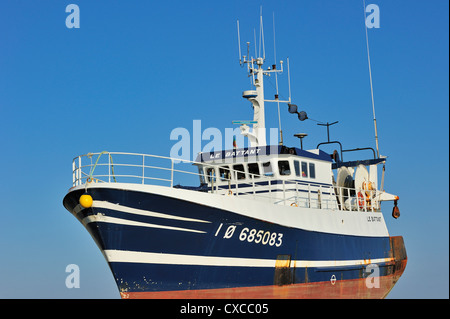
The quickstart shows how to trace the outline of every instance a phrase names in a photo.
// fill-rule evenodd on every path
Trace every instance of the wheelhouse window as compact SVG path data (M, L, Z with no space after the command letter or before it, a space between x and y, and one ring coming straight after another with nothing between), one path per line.
M294 163L295 175L299 177L301 176L300 167L300 162L296 160L294 160Z
M290 175L291 173L289 162L290 161L285 160L281 160L278 162L279 174L283 176Z
M210 182L211 182L211 180L215 181L216 180L215 177L215 172L214 168L210 167L208 168L206 168L206 173L207 181Z
M231 179L230 170L227 165L222 167L219 167L219 172L220 180L223 181L229 180Z
M309 163L309 172L310 178L315 178L315 164L313 163Z
M248 166L248 173L250 174L250 178L252 178L252 175L254 178L258 178L260 177L260 173L259 166L257 163L249 163Z
M239 180L244 179L246 178L245 173L244 166L241 164L236 164L238 165L234 165L233 168L236 172L236 179Z
M308 177L308 166L306 162L301 162L301 173L302 177Z
M265 162L264 164L263 162L263 167L264 175L267 176L273 176L273 172L272 167L270 162Z

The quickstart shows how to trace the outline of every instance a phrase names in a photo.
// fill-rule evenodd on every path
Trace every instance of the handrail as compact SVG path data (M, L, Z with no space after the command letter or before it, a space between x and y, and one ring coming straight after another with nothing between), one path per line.
M251 196L271 203L280 205L321 209L373 212L379 211L380 207L378 199L380 192L376 190L365 190L333 186L288 179L275 179L271 176L247 173L250 178L243 180L237 178L239 171L227 167L228 177L218 175L220 165L204 163L155 155L120 152L102 152L85 154L74 158L72 164L73 172L73 186L87 185L91 183L107 183L116 182L140 184L150 183L173 187L175 174L189 176L205 177L203 173L183 170L175 166L182 163L187 164L199 165L200 167L213 168L208 189L209 192L222 195L245 196ZM164 161L166 165L160 165L157 161ZM118 161L122 157L126 157L126 161Z

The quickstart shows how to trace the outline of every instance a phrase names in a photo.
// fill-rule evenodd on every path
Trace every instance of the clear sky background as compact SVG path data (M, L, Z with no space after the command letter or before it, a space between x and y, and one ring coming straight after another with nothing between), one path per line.
M154 154L168 156L174 142L168 138L175 127L192 128L192 120L200 119L203 127L232 128L231 120L251 119L251 105L241 97L242 91L250 88L246 73L238 64L236 19L240 19L242 43L253 40L253 28L258 29L260 4L263 8L267 62L273 63L272 15L275 11L277 60L289 58L293 101L312 118L324 122L340 121L330 129L332 139L340 140L346 148L374 146L374 139L362 0L328 1L174 1L0 0L0 298L120 298L114 280L105 260L86 230L61 204L72 182L71 161L77 155L104 150ZM392 203L383 204L384 214L390 234L404 236L408 257L406 271L388 298L449 298L449 292L449 30L449 1L366 0L380 7L380 28L369 30L375 100L381 154L387 156L385 187L388 192L399 195L400 219L391 218ZM308 132L303 145L309 149L326 140L326 129L311 121L300 122L281 105L281 118L286 146L299 146L293 133ZM65 7L71 3L80 6L80 29L67 29ZM80 269L80 289L67 289L65 267L76 263ZM265 123L269 127L278 127L276 105L268 104ZM285 73L280 79L280 94L288 97ZM265 85L269 88L275 83L273 78Z

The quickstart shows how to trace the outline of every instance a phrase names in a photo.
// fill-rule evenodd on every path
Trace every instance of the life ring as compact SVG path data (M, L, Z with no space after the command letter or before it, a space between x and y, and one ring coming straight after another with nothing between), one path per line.
M366 203L366 207L369 208L371 207L371 199L373 195L375 188L374 183L370 181L366 181L364 182L363 183L363 188L365 191Z
M298 207L297 203L294 202L289 205L293 207Z
M233 194L232 190L228 190L227 195L231 195L229 196L233 195Z
M360 191L359 191L357 196L358 198L358 205L360 209L364 209L364 205L365 201L363 193Z

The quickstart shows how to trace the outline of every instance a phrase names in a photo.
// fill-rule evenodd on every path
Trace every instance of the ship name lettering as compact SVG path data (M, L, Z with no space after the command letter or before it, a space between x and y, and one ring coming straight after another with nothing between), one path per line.
M261 149L259 148L255 149L245 150L241 150L231 151L225 152L224 157L226 158L231 157L242 156L255 155L259 155L259 153ZM212 160L216 159L220 159L222 154L221 152L216 152L218 153L210 153L209 155L209 159Z
M368 222L381 222L381 217L375 216L368 216L367 219Z

